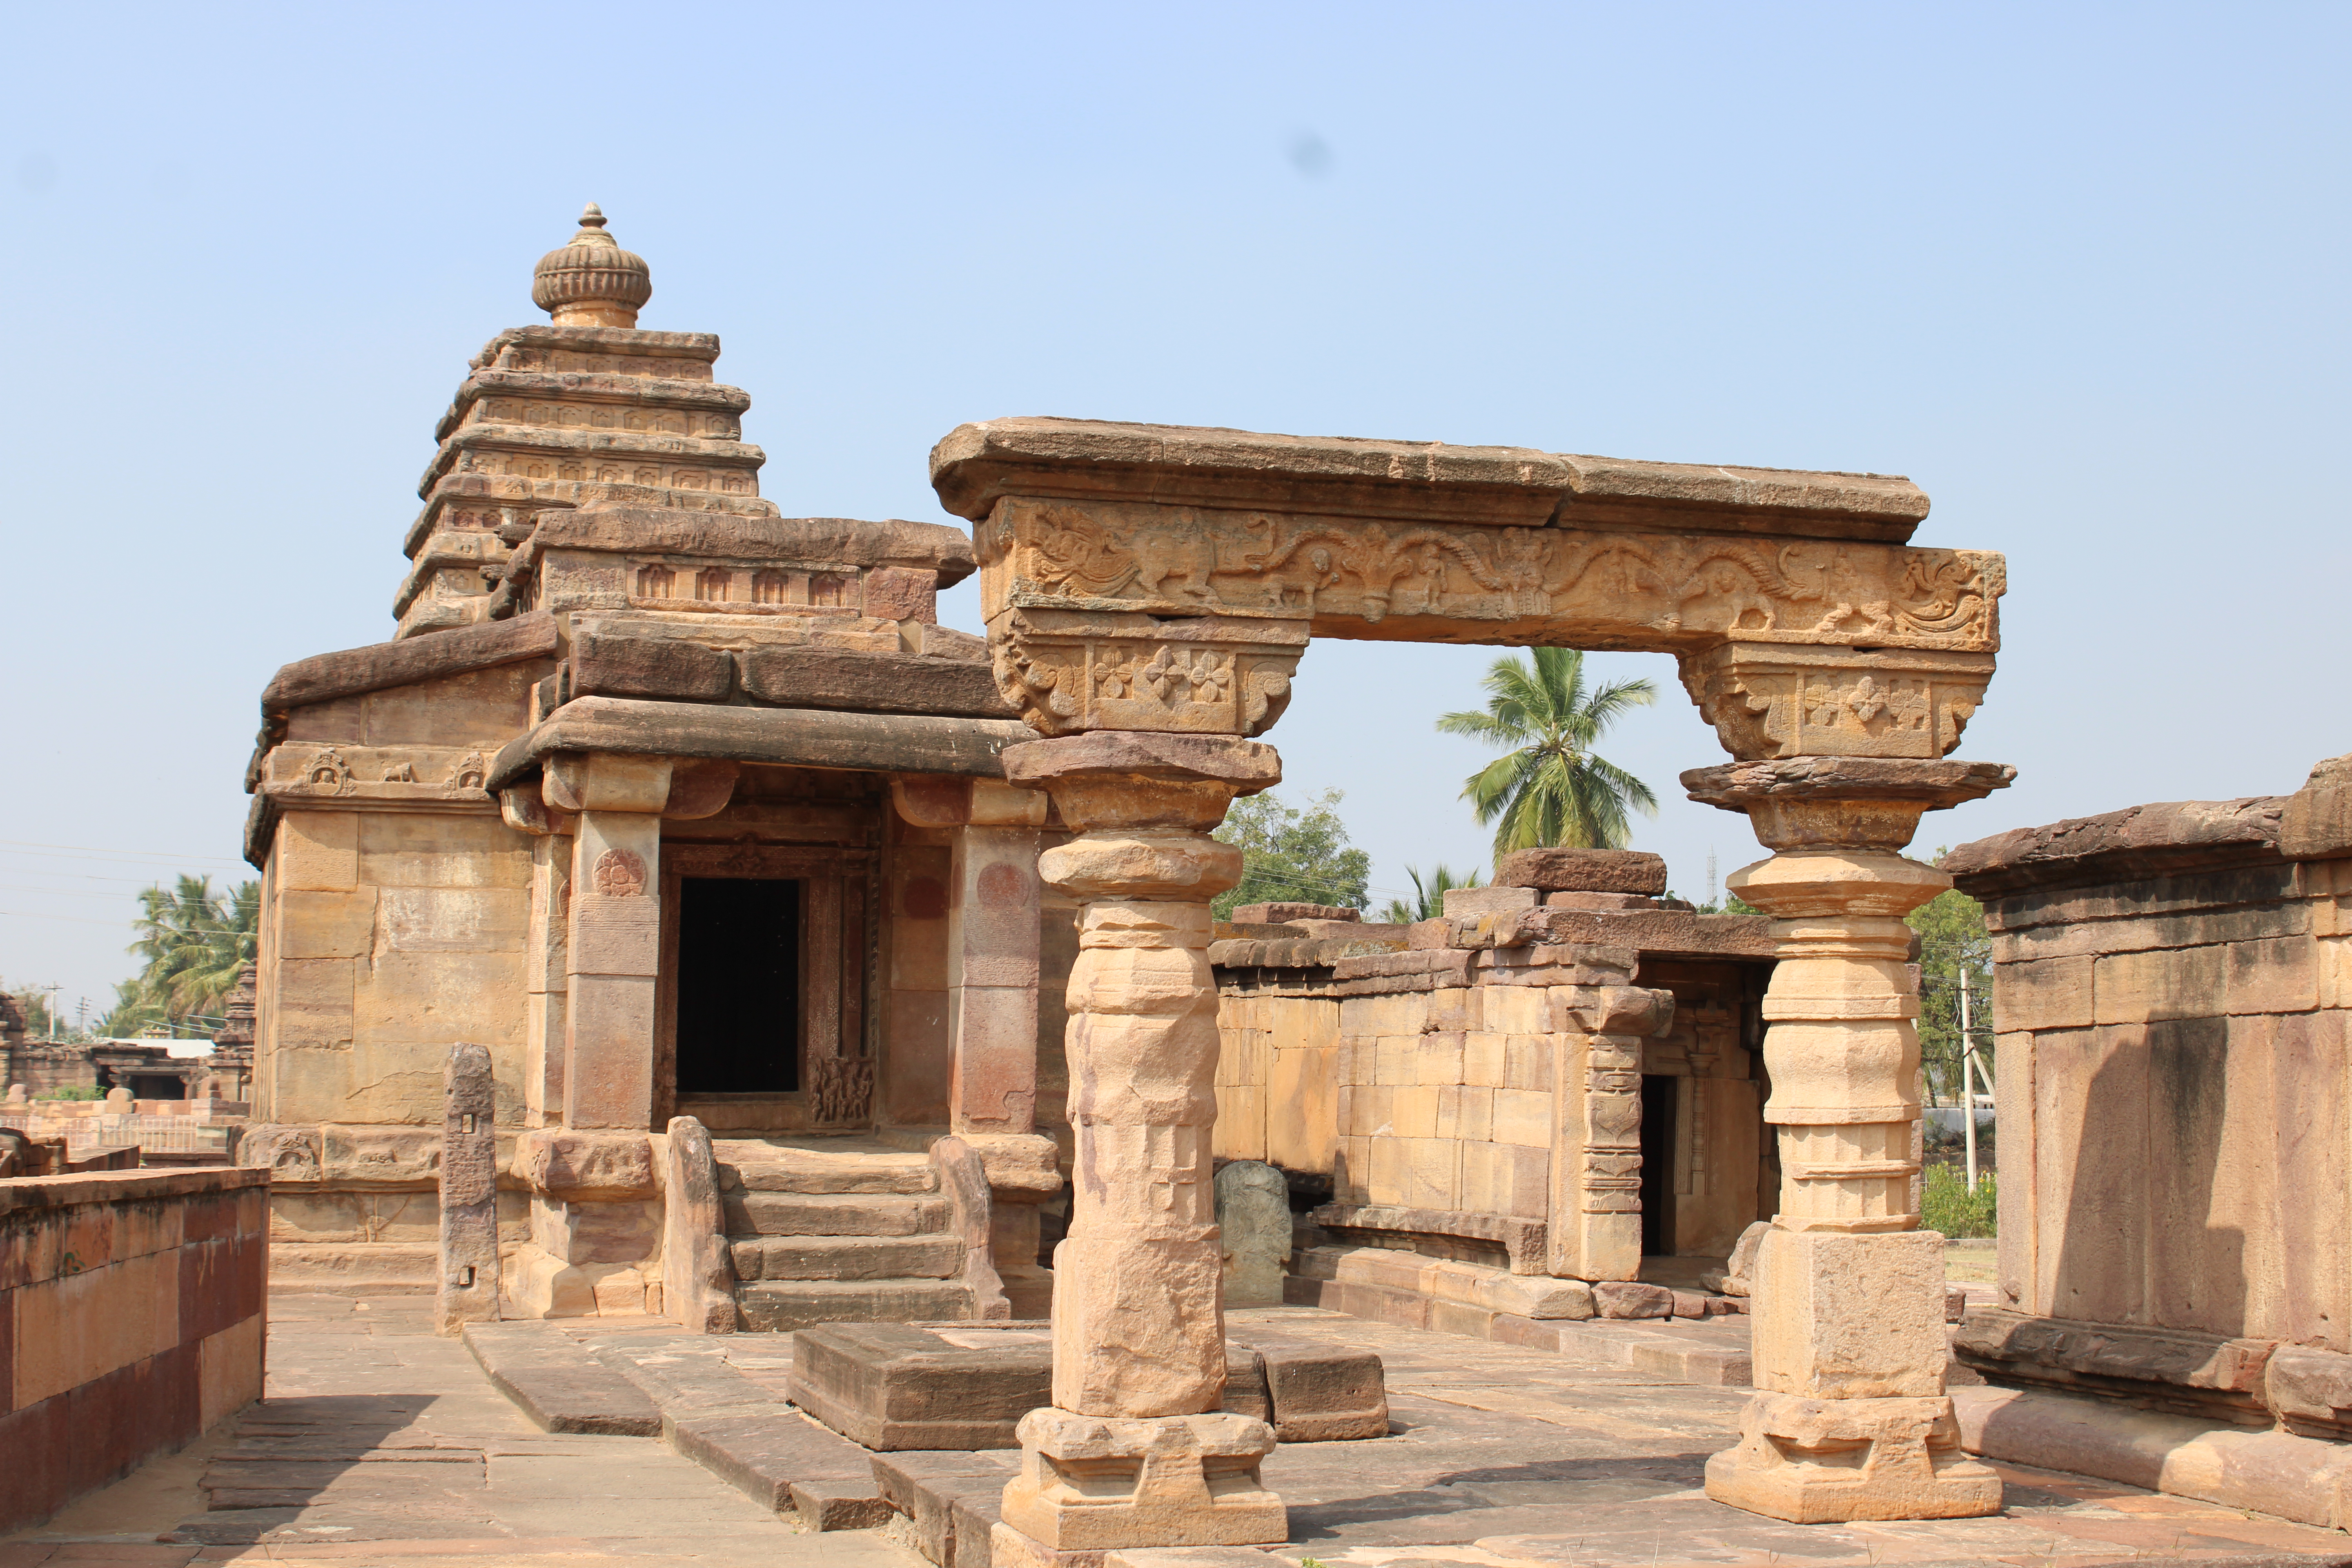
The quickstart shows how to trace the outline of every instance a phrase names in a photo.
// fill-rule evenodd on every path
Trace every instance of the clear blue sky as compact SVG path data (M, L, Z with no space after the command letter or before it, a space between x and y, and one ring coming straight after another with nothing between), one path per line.
M137 885L182 868L234 877L257 693L283 661L383 639L434 421L485 338L530 321L529 268L591 198L654 269L646 327L717 331L770 460L763 487L789 513L940 518L923 465L929 444L961 420L1027 413L1486 443L1652 458L1908 473L1936 501L1918 541L2009 553L2002 671L1958 754L2019 764L2013 791L1929 821L1921 847L2150 800L2282 793L2352 741L2347 694L2347 9L2285 5L614 6L17 7L0 59L0 260L8 374L0 384L0 652L8 678L0 979L109 997ZM1430 731L1438 711L1472 703L1487 650L1317 643L1275 741L1297 787L1334 785L1385 889L1411 865L1485 863L1485 839L1455 796L1482 753ZM1662 658L1615 658L1664 689L1605 749L1670 797L1635 842L1667 854L1682 892L1758 855L1743 821L1680 801L1675 774L1723 758ZM968 587L947 618L976 624Z

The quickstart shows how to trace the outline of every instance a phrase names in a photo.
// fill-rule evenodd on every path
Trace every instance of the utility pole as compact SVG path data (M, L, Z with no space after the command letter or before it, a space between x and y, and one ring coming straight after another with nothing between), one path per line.
M1963 1121L1967 1184L1972 1194L1978 1185L1978 1139L1976 1117L1975 1062L1970 995L1966 968L1962 965L1956 970L1959 990L1960 1052Z

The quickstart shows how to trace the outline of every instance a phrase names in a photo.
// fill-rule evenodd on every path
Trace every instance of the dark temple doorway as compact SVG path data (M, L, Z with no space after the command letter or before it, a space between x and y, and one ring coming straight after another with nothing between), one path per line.
M799 880L727 878L686 878L680 880L676 1016L676 1089L681 1094L787 1093L800 1089L800 1022L799 972L802 885Z
M1678 1079L1670 1075L1644 1075L1642 1079L1640 1145L1642 1153L1641 1187L1643 1256L1672 1256L1675 1250L1675 1184L1673 1180L1677 1112Z

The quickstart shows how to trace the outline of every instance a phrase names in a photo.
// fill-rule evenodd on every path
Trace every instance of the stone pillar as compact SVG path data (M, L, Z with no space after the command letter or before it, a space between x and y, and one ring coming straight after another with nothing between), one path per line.
M1754 1394L1737 1446L1708 1461L1706 1490L1717 1500L1794 1522L1965 1517L1996 1513L2002 1504L1999 1476L1964 1453L1943 1378L1948 1354L1943 1321L1944 1238L1919 1231L1912 1203L1919 1059L1906 914L1950 885L1948 875L1901 856L1925 810L1978 797L2009 782L2015 770L1992 764L1851 758L1810 758L1733 764L1684 774L1693 798L1748 813L1773 858L1733 873L1727 886L1778 921L1779 962L1764 1000L1765 1058L1773 1089L1764 1117L1778 1129L1783 1181L1780 1212L1759 1245L1753 1282Z
M445 1075L445 1131L439 1182L439 1276L436 1295L436 1331L453 1336L468 1321L496 1321L499 1319L500 1284L493 1079L488 1049L478 1045L460 1044L451 1047Z
M1211 1164L1217 999L1206 955L1212 897L1239 881L1240 851L1208 837L1233 798L1280 781L1273 749L1233 735L1107 732L1071 735L1013 745L1003 754L1007 779L1048 791L1076 837L1041 858L1045 880L1080 900L1081 952L1069 980L1070 1114L1076 1135L1072 1229L1055 1255L1053 1405L1022 1420L1023 1468L1006 1489L994 1552L999 1564L1108 1548L1265 1543L1286 1538L1286 1510L1258 1480L1258 1465L1276 1439L1264 1421L1220 1411L1226 1366Z
M1046 815L1046 795L983 780L973 782L966 821L955 832L950 894L949 976L951 1015L950 1130L956 1136L1031 1133L1034 1128L1040 897L1039 834Z
M570 881L570 916L567 940L562 1126L647 1131L652 1125L656 989L660 958L659 862L662 813L669 796L672 766L668 759L592 752L550 758L542 787L549 807L577 813Z
M1040 956L1043 894L1036 861L1050 803L1045 794L992 780L914 776L893 779L893 798L899 816L918 826L952 831L949 938L950 1131L976 1154L984 1172L991 1265L1013 1318L1045 1318L1050 1307L1051 1276L1038 1262L1041 1229L1037 1205L1061 1188L1054 1141L1036 1132Z
M1633 986L1628 970L1624 984L1566 986L1554 991L1553 1151L1548 1242L1549 1271L1555 1276L1590 1280L1633 1280L1639 1277L1643 1244L1641 1120L1641 1079L1643 1041L1671 1023L1672 994Z
M570 893L574 846L572 839L545 826L532 841L531 885L525 942L525 1026L523 1096L526 1125L536 1127L562 1123L563 1114L563 1076L566 1050L566 992L569 982ZM545 825L549 816L542 810L537 816Z

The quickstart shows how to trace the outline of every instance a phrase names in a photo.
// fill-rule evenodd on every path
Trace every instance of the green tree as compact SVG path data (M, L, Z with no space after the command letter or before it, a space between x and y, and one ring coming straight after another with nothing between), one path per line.
M1304 807L1286 806L1272 793L1235 800L1213 837L1243 849L1245 868L1240 885L1213 901L1213 917L1223 921L1239 904L1289 900L1362 910L1369 900L1370 855L1349 846L1349 835L1337 811L1344 792L1330 787L1310 797Z
M239 969L256 957L260 900L259 882L248 880L221 893L213 890L209 877L181 875L172 887L151 886L138 894L143 910L133 925L139 936L127 951L145 961L139 975L118 985L116 1004L101 1022L100 1033L128 1037L153 1026L170 1026L176 1018L212 1014L234 987Z
M1965 988L1978 1067L1990 1078L1990 1052L1984 1048L1991 1035L1990 942L1981 903L1957 889L1947 889L1906 917L1920 942L1920 1014L1917 1023L1923 1065L1932 1091L1946 1103L1956 1103L1961 1091L1961 998Z
M1444 913L1444 892L1452 889L1479 887L1481 873L1458 874L1441 864L1425 879L1416 868L1406 868L1414 889L1412 900L1393 896L1379 918L1385 923L1400 924L1436 918Z
M1508 751L1465 782L1463 796L1473 803L1480 824L1496 824L1495 854L1538 847L1622 847L1630 839L1629 810L1655 816L1656 797L1643 782L1597 755L1593 748L1608 728L1631 709L1655 701L1655 688L1643 678L1589 689L1580 650L1540 647L1530 650L1533 665L1514 654L1496 658L1481 684L1487 694L1486 710L1444 713L1436 722L1440 732L1460 735Z

